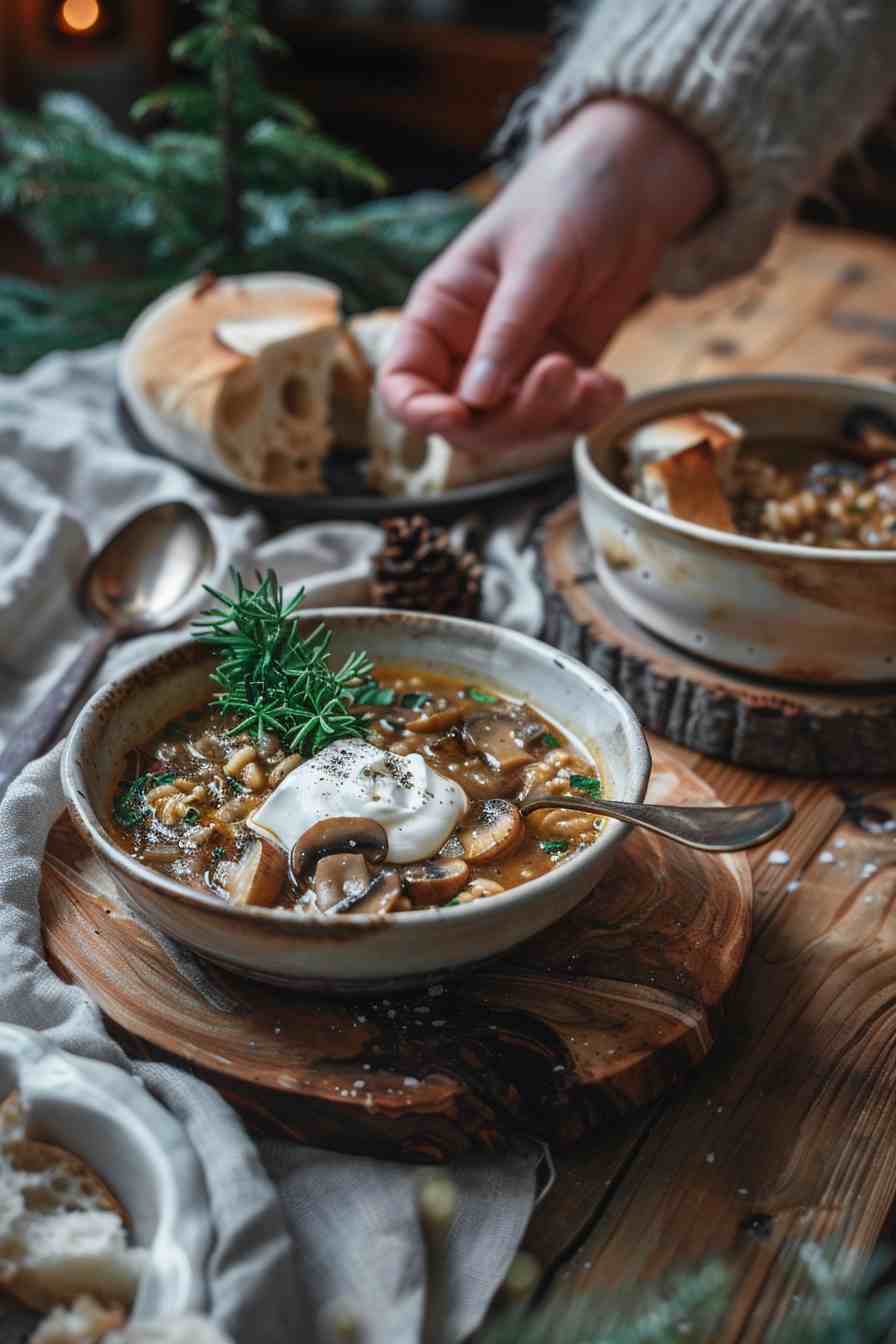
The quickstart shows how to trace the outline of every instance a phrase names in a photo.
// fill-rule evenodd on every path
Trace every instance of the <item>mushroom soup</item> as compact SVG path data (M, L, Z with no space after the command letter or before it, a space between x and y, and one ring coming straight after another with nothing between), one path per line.
M602 787L594 762L583 757L561 730L530 706L449 675L402 665L379 666L374 676L346 696L347 710L363 731L331 740L315 752L292 751L276 731L238 731L239 718L216 705L201 705L171 723L129 757L113 806L113 834L123 850L163 873L242 907L279 907L298 913L387 913L462 904L488 897L543 874L595 840L603 820L562 808L541 810L524 819L517 805L537 793L597 798Z

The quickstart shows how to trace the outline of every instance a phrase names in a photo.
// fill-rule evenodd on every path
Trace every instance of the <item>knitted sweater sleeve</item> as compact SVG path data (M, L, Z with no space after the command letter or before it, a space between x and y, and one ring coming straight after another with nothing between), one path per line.
M710 149L722 173L726 190L720 206L692 236L669 250L658 278L659 287L684 295L752 268L765 252L781 222L807 188L818 182L840 153L855 142L896 90L896 0L594 0L544 80L519 100L502 135L522 133L529 149L536 147L585 102L609 96L638 98L667 112Z

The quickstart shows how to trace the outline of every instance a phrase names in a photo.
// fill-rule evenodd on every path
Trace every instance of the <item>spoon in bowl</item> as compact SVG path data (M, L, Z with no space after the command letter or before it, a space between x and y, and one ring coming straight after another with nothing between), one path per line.
M86 639L83 648L22 725L16 729L0 759L0 799L21 769L50 745L76 697L97 668L110 647L119 640L168 628L189 611L191 597L196 587L214 571L215 545L208 525L196 509L183 501L151 506L126 523L90 561L79 586L79 603L87 615L102 622Z
M732 852L761 845L779 834L793 819L794 806L786 800L737 806L684 807L616 802L602 799L593 801L562 795L531 798L519 804L519 811L524 816L539 809L566 809L609 817L636 825L693 848L713 852Z

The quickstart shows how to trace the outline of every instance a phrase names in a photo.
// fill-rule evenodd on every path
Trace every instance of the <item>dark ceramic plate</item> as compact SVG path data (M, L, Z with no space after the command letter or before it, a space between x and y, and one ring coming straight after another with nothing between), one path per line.
M337 454L328 462L325 474L331 495L278 495L225 484L211 474L188 465L150 440L139 427L123 399L119 396L117 406L120 425L130 443L140 452L165 458L185 468L224 498L241 505L252 505L271 517L287 523L342 519L377 521L385 517L422 513L432 519L450 519L480 508L490 501L517 496L572 477L572 459L504 478L483 482L433 495L411 497L379 495L365 489L359 468L359 459L347 453Z

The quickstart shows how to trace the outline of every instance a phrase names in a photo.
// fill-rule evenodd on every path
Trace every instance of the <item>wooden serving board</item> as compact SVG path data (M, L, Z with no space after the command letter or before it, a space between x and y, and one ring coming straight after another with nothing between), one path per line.
M149 1045L187 1063L265 1131L328 1147L407 1159L441 1161L468 1149L504 1147L519 1133L567 1145L658 1096L706 1056L714 1040L719 1004L744 960L751 927L752 879L745 857L701 854L636 831L621 850L611 873L577 909L546 932L471 976L415 994L354 1002L288 994L207 966L189 954L174 954L124 907L114 882L63 814L51 831L44 859L41 904L46 954L57 972L85 988L138 1055ZM655 801L704 803L716 799L713 791L664 748L657 751L650 795Z
M747 676L703 661L655 636L628 616L604 590L595 571L593 554L581 525L577 502L570 501L545 519L541 540L541 583L546 599L545 639L598 671L625 697L644 727L697 752L751 768L808 776L839 775L877 776L892 774L896 757L896 687L826 691Z

